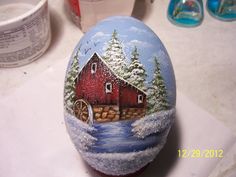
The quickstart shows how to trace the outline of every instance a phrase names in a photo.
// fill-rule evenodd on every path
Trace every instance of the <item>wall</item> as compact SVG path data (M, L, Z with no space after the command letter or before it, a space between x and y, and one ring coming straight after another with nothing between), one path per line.
M91 104L97 104L101 105L110 104L117 104L119 97L119 90L118 81L114 75L106 65L99 59L95 55L84 67L78 76L78 81L76 87L76 93L77 99L84 99L90 103ZM105 93L105 83L107 82L111 82L112 84L112 93ZM96 62L97 64L97 69L96 73L91 74L91 64Z
M146 109L144 108L126 108L119 111L119 107L115 105L95 105L91 107L93 107L93 111L94 121L97 122L101 123L104 122L112 122L122 120L137 118L141 118L145 116L146 112Z

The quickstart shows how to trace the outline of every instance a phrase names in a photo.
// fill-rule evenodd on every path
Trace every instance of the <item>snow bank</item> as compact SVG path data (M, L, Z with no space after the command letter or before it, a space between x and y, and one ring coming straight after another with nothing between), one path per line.
M132 125L133 128L132 131L136 137L144 139L142 138L144 138L151 134L163 131L164 130L168 127L170 127L174 120L175 108L172 108L172 109L164 111L162 111L146 116L145 117L134 122Z
M162 131L162 136L158 145L154 147L139 151L135 151L122 153L97 153L89 152L88 149L98 140L91 135L98 129L92 127L87 124L82 122L72 115L65 111L65 120L68 132L73 142L83 158L87 163L95 169L109 175L124 175L136 172L137 171L152 161L163 147L165 143L173 120L175 109L170 110L161 112L147 116L139 120L135 121L132 125L133 129L132 130L136 137L143 138L153 133L157 132Z
M96 129L83 122L79 120L74 116L70 114L67 112L65 112L65 119L67 130L72 140L72 141L75 145L77 150L79 151L83 150L87 150L88 148L94 144L97 139L90 134L91 132L96 131Z
M88 162L88 164L97 170L102 172L108 175L113 175L117 176L120 175L124 175L136 172L137 171L145 166L152 161L153 161L156 156L162 148L164 145L166 141L166 135L160 143L156 147L147 149L143 151L134 152L126 153L100 153L82 152L81 154L84 159ZM169 131L168 129L165 134L167 135Z

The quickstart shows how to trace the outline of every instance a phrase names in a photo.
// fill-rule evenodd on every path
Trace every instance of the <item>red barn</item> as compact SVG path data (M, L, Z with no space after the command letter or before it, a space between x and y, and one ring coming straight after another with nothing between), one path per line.
M76 96L77 100L83 100L85 107L91 107L93 112L93 120L100 122L104 122L121 120L133 118L140 118L144 116L146 111L146 94L141 90L126 81L121 78L111 70L105 61L95 53L94 54L81 70L78 76L76 86ZM77 109L81 109L77 113L78 117L84 121L88 120L86 113L90 111L87 110L83 116L81 112L83 105L76 105ZM83 108L85 110L87 108ZM84 118L81 117L84 116Z

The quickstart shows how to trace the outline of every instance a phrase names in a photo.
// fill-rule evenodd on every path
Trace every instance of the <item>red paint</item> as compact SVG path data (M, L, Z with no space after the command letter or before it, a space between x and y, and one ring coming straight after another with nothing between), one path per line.
M80 17L82 15L80 13L79 0L68 0L71 10L78 16Z
M144 107L146 104L146 95L140 90L128 83L118 78L104 62L96 55L95 53L88 62L82 69L78 76L76 88L76 95L78 99L84 99L92 105L117 105L121 108L125 108L129 107L140 108ZM105 84L108 82L112 83L112 93L106 93ZM97 69L95 73L92 73L91 70L92 63L96 63ZM138 103L138 98L137 98L139 94L143 95L143 103Z
M192 6L194 5L194 2L192 1L187 1L186 4L191 7Z
M127 84L123 83L120 90L120 104L122 108L134 107L139 108L143 108L146 104L146 95L141 91L134 87L129 84ZM138 103L138 95L143 95L144 99L143 98L143 103Z

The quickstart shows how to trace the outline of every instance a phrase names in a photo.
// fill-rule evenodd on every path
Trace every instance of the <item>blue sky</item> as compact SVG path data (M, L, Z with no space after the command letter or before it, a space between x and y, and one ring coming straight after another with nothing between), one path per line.
M148 74L147 81L150 82L153 76L154 67L153 58L155 56L159 57L159 62L161 67L161 71L165 82L168 94L168 99L171 104L175 104L175 90L176 90L174 74L170 60L165 48L160 40L152 30L143 23L131 17L124 17L119 16L115 17L111 17L104 20L99 23L93 28L88 31L81 39L74 51L74 53L80 48L79 56L79 60L80 68L89 60L93 53L97 52L102 57L105 49L106 49L107 43L111 38L112 33L115 29L118 34L118 38L122 43L127 62L128 64L130 61L130 55L135 45L138 49L140 62L143 64Z

